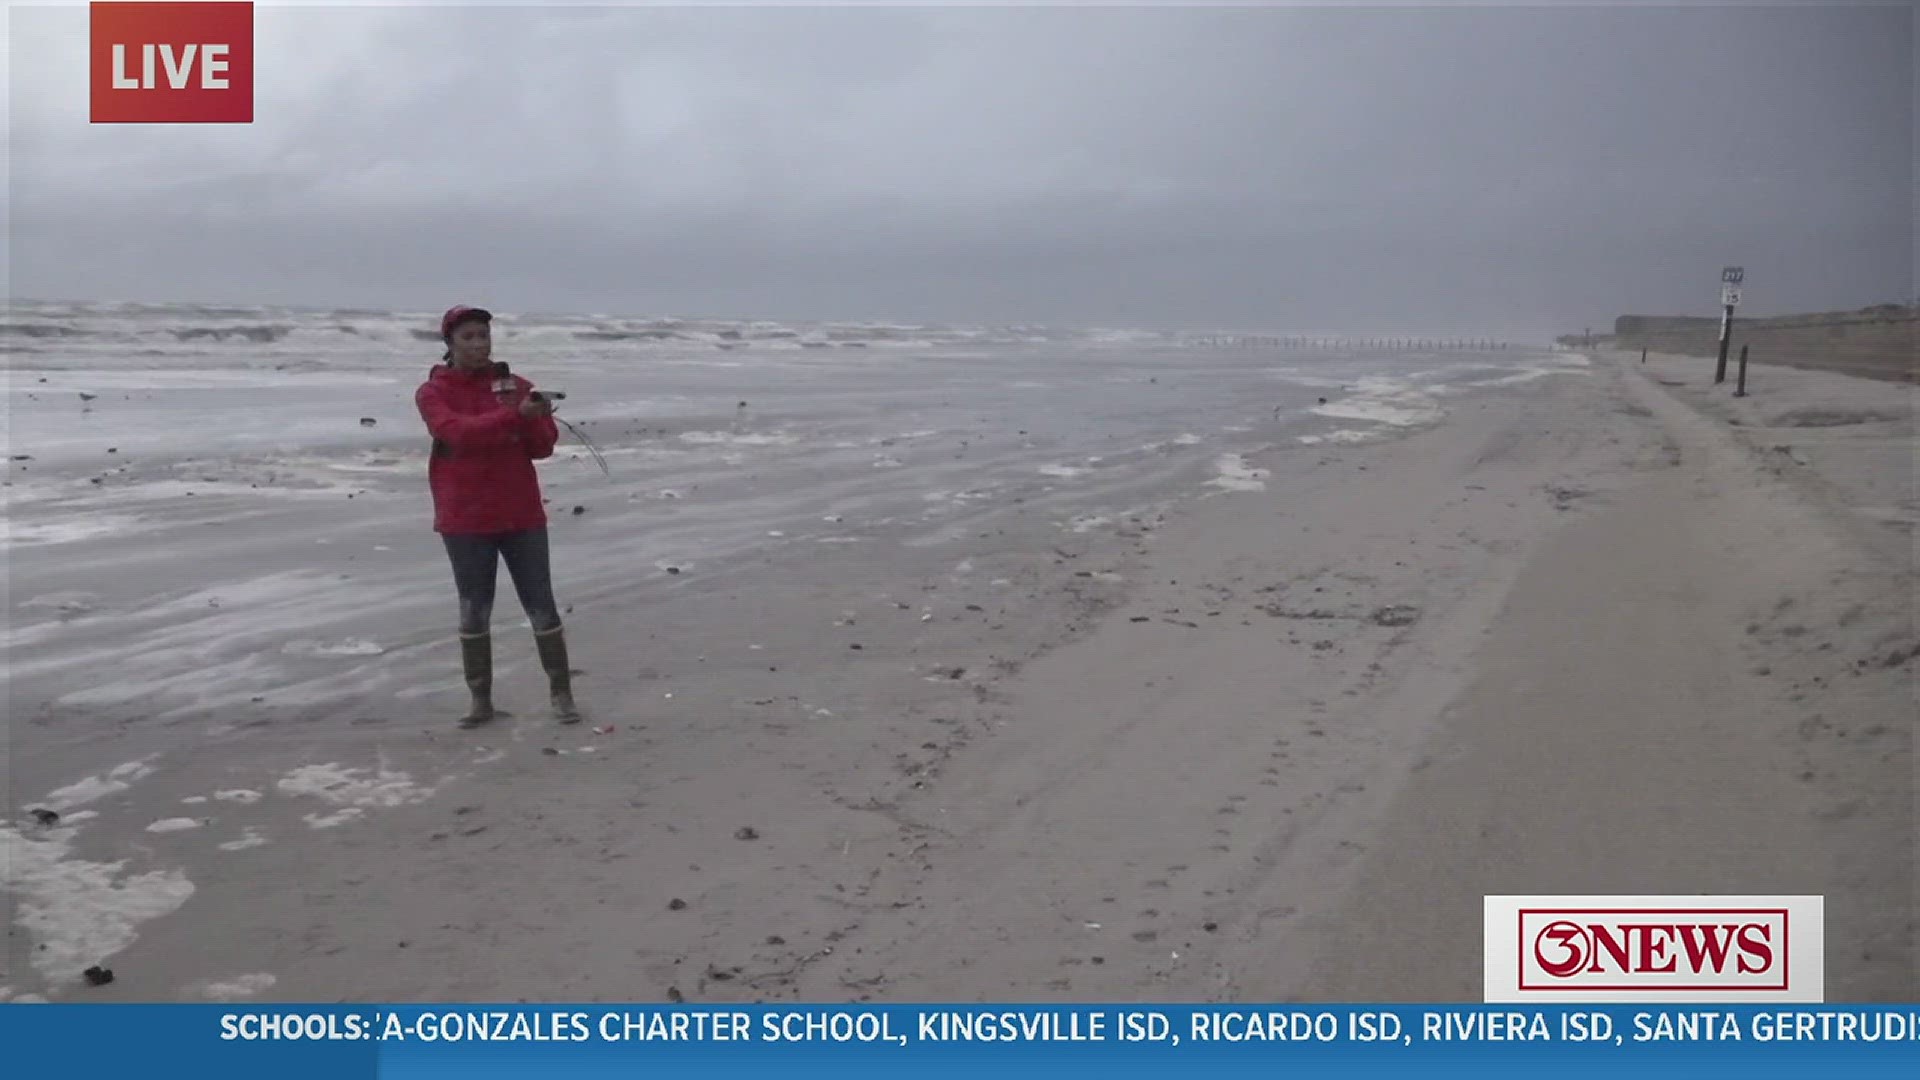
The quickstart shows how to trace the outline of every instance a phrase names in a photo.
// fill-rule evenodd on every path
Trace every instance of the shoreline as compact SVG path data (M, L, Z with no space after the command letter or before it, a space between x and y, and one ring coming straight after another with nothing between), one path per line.
M1889 566L1816 587L1793 578L1808 551L1839 557L1827 523L1675 399L1612 356L1582 374L1535 378L1456 398L1441 423L1376 445L1296 445L1248 455L1215 494L1080 533L997 527L962 565L932 547L875 558L856 543L767 558L778 588L741 591L724 580L687 581L646 604L587 609L573 619L590 723L560 736L531 707L530 659L500 630L503 696L522 716L470 738L386 705L240 724L94 733L133 759L70 793L102 826L19 839L66 844L65 867L107 867L127 846L183 873L147 881L173 908L97 869L110 901L87 917L128 926L112 987L58 992L60 1000L998 1000L1276 1000L1478 998L1478 912L1457 928L1460 899L1501 874L1562 872L1533 891L1577 891L1547 832L1449 848L1434 831L1484 819L1578 823L1528 802L1487 802L1515 767L1549 772L1576 748L1601 766L1558 776L1566 803L1607 806L1633 785L1634 765L1561 730L1517 760L1501 748L1541 732L1477 703L1519 686L1613 685L1645 674L1607 665L1641 658L1629 645L1555 651L1606 592L1555 589L1590 572L1654 581L1621 626L1706 606L1742 610L1756 581L1820 606L1859 594L1846 641L1891 640ZM1680 775L1644 780L1637 799L1722 840L1780 813L1777 860L1829 849L1859 856L1813 875L1894 904L1901 837L1893 808L1903 762L1912 799L1910 724L1875 736L1887 759L1862 762L1830 729L1743 745L1735 757L1770 777L1798 749L1817 774L1778 809L1717 810ZM1679 578L1640 544L1650 529L1719 529L1723 502L1745 526L1801 529L1798 545L1721 572L1704 549ZM1891 994L1912 940L1844 903L1829 893L1829 940L1871 941L1877 960L1829 957L1829 988ZM1793 686L1699 700L1714 731L1754 709L1785 725L1781 698L1809 690L1827 659L1776 619L1753 636ZM1666 688L1734 683L1753 657L1708 647L1679 653ZM1458 938L1448 949L1362 969L1351 958L1399 949L1413 925ZM1886 709L1912 668L1893 665L1857 676L1867 706ZM47 986L16 942L0 983L23 995ZM1866 777L1872 801L1829 823L1843 784ZM79 952L99 942L47 918L24 922ZM1724 868L1726 891L1795 891ZM15 758L13 804L37 800ZM413 700L436 717L446 692ZM1691 891L1670 872L1655 891ZM1617 881L1658 868L1619 864Z

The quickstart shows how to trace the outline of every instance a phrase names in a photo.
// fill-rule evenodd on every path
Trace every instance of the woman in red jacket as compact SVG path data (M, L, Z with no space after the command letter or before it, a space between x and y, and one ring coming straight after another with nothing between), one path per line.
M434 529L441 534L451 560L460 606L459 630L465 676L473 704L460 726L473 728L494 718L490 624L499 561L504 561L533 628L538 654L548 677L554 715L564 724L582 718L572 698L568 657L558 607L552 592L546 515L533 461L551 456L558 437L550 402L534 393L531 382L517 376L498 376L491 359L490 312L458 305L444 314L440 329L447 353L416 392L416 404L433 439L428 475L435 508Z

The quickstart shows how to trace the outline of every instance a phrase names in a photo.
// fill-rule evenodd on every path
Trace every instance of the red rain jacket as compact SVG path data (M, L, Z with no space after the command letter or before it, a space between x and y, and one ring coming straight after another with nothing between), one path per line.
M559 436L553 417L525 418L517 412L519 404L534 385L515 374L516 391L503 402L494 394L492 373L467 374L444 364L435 367L416 393L416 404L434 440L428 474L435 507L434 530L444 534L498 534L546 526L547 518L533 461L550 457Z

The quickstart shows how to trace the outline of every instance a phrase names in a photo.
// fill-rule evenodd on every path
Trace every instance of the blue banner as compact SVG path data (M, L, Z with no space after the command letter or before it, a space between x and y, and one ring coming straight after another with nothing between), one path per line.
M1097 1069L1110 1076L1200 1070L1211 1076L1329 1075L1351 1080L1419 1071L1422 1078L1515 1075L1680 1077L1737 1073L1748 1080L1825 1074L1865 1077L1920 1076L1920 1006L1617 1006L1538 1008L1507 1006L751 1006L354 1006L0 1005L0 1058L11 1076L130 1074L137 1077L270 1075L276 1080L382 1078L611 1077L645 1074L851 1076L1056 1076L1064 1069Z

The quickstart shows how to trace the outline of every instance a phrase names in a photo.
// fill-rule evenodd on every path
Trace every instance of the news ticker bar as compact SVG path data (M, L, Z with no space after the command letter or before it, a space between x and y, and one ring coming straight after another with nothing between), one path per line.
M495 1075L600 1076L684 1068L709 1076L782 1072L921 1076L1048 1073L1075 1065L1119 1072L1201 1067L1213 1072L1338 1071L1345 1080L1418 1068L1424 1076L1484 1076L1544 1068L1606 1076L1630 1066L1638 1077L1697 1074L1703 1060L1738 1062L1745 1077L1799 1076L1827 1067L1850 1076L1920 1076L1920 1007L1789 1006L1108 1006L938 1005L866 1007L542 1006L337 1006L73 1005L0 1005L0 1046L22 1076L137 1068L142 1078L271 1071L276 1079Z

